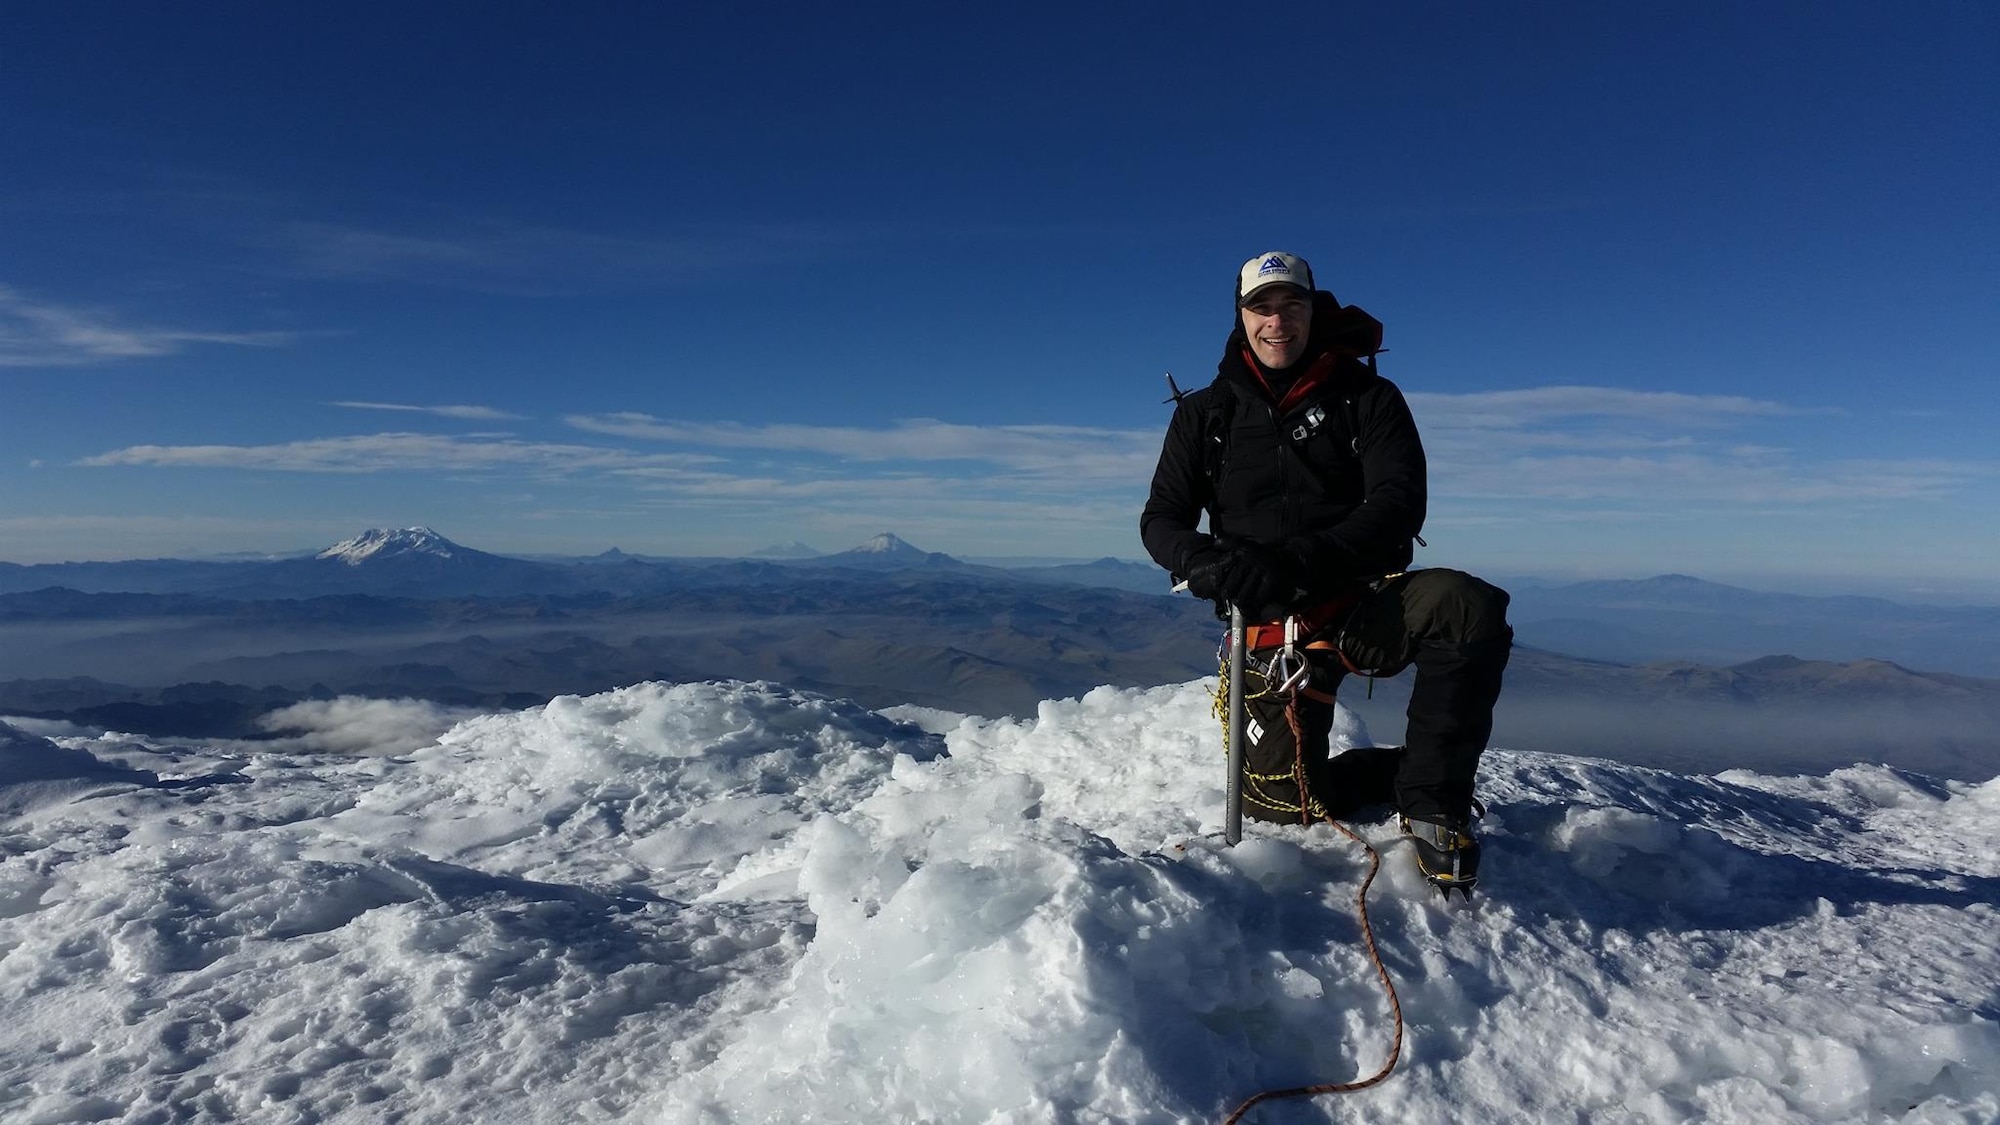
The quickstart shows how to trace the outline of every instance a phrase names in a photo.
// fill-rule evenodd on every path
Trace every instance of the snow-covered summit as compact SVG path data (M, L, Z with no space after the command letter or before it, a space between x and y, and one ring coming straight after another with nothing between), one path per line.
M785 543L768 546L752 551L745 557L755 559L808 559L818 557L823 553L800 540L794 539Z
M1219 844L1223 765L1207 682L1046 701L1032 721L988 721L910 707L881 712L765 683L648 684L460 722L426 745L375 758L105 737L5 735L0 771L1 894L0 1115L12 1120L523 1120L707 1122L1211 1122L1255 1091L1369 1075L1386 1057L1394 1026L1353 910L1368 859L1333 829L1254 825L1235 849ZM1484 881L1472 907L1439 905L1387 817L1352 826L1382 854L1368 912L1408 1028L1398 1071L1375 1089L1256 1110L1255 1121L1990 1122L2000 1118L1999 865L2000 780L1966 785L1861 765L1820 777L1689 776L1562 756L1493 750L1482 770ZM1344 746L1368 735L1343 709L1334 736ZM290 715L297 725L364 709L330 707Z
M884 532L874 536L845 554L851 554L924 556L928 554L892 533Z
M415 526L401 529L374 528L336 544L319 553L317 559L338 561L350 566L357 566L373 560L409 555L453 558L464 549L427 527Z
M904 540L893 533L885 531L848 550L814 557L788 560L788 565L841 568L880 572L927 568L963 566L958 561L945 554L928 552Z

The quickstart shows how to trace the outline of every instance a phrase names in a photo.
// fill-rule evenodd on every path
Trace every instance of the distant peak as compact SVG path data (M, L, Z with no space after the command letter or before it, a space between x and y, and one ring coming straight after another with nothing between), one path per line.
M873 537L849 553L864 554L921 554L925 553L892 533L884 532Z
M427 527L416 526L399 529L374 528L322 551L315 557L326 560L335 560L350 566L357 566L369 560L408 554L421 554L450 558L462 548Z
M1765 656L1731 666L1730 670L1747 672L1760 671L1785 671L1803 667L1807 662L1795 656L1787 654L1779 654Z
M795 539L783 544L769 546L753 551L746 557L755 558L797 559L818 557L821 552L799 540Z

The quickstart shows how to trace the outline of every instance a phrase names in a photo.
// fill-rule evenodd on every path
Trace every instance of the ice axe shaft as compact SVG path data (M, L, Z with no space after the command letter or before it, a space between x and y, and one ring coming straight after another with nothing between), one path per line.
M1225 790L1225 843L1235 846L1242 837L1241 812L1241 793L1244 753L1243 739L1245 724L1244 683L1245 659L1245 627L1242 611L1232 603L1230 610L1228 653L1228 691L1227 724L1228 769Z
M1225 785L1225 820L1224 837L1227 845L1234 846L1241 841L1241 795L1244 753L1243 740L1245 725L1244 684L1245 660L1245 625L1241 609L1232 603L1229 608L1227 721L1228 764ZM1173 592L1183 592L1189 588L1184 579L1172 587Z

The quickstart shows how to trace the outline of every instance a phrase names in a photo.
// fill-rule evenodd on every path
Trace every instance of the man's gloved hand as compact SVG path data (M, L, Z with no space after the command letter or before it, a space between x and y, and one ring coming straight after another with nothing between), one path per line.
M1234 545L1235 562L1222 585L1227 600L1255 619L1263 619L1288 607L1298 593L1298 566L1287 552L1250 543Z
M1189 589L1195 596L1215 602L1220 606L1233 604L1252 617L1268 616L1265 610L1282 609L1296 596L1298 584L1298 566L1288 553L1254 544L1241 543L1230 545L1204 557L1191 567L1187 579Z
M1237 557L1234 551L1218 547L1205 550L1191 562L1185 579L1189 592L1195 597L1220 604L1224 601L1223 584L1236 562Z

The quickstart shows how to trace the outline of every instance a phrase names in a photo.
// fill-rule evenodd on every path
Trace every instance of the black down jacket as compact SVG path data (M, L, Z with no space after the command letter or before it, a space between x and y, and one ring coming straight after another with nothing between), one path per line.
M1314 319L1300 378L1283 410L1252 362L1239 317L1211 386L1183 397L1169 426L1139 526L1148 554L1163 567L1183 577L1218 538L1282 548L1298 559L1308 601L1332 597L1367 579L1407 569L1412 559L1412 541L1424 523L1427 496L1425 456L1413 418L1399 389L1358 359L1330 348L1319 331L1339 304L1324 291L1315 294ZM1214 538L1197 529L1205 509Z

